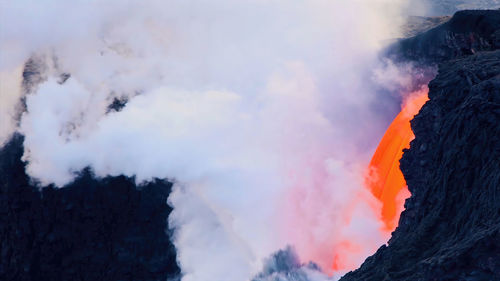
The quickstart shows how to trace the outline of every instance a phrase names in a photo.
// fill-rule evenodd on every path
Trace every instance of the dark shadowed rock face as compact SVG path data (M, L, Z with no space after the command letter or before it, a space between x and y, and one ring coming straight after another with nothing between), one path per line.
M396 60L410 60L427 64L432 63L439 63L452 59L470 55L480 51L491 51L500 48L500 10L485 10L481 11L462 11L458 12L447 22L426 32L413 37L400 41L389 48L389 56Z
M429 85L429 100L411 123L416 137L401 160L401 167L412 195L405 203L406 210L402 213L399 224L387 246L382 247L357 270L343 277L341 281L362 280L500 280L500 51L484 52L442 64L436 77Z
M125 177L110 177L100 180L95 179L89 171L85 171L72 183L61 189L46 187L40 190L30 182L25 172L25 166L21 160L23 136L16 135L0 152L0 280L32 281L49 280L165 280L179 275L179 269L176 263L174 247L169 240L167 218L171 210L166 201L171 189L171 183L159 180L138 188L133 179Z

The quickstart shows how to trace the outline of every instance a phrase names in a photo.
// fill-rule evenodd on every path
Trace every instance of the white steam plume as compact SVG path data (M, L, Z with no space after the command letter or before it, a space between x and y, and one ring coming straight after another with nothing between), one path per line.
M71 181L75 173L88 165L100 176L124 174L135 177L139 183L156 177L172 179L176 183L168 202L175 208L169 219L175 230L174 240L184 281L228 281L249 280L260 271L265 257L288 244L294 246L302 262L315 261L325 273L338 275L357 266L388 238L380 231L375 202L362 183L364 170L373 149L387 124L386 117L379 117L373 108L381 98L370 79L378 64L377 55L384 40L394 35L402 0L313 1L255 0L171 1L2 1L0 12L1 33L0 71L12 72L36 52L53 57L51 77L26 98L27 111L23 114L19 130L25 135L25 155L28 173L43 184L54 183L60 187ZM122 111L105 113L113 97L126 97L130 100ZM72 77L61 85L56 76L64 72Z

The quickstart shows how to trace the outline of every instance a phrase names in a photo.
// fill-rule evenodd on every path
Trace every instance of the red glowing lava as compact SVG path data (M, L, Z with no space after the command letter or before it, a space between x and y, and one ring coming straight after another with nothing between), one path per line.
M418 112L428 99L428 89L426 88L411 94L407 100L402 110L396 117L385 133L370 163L368 177L367 175L366 182L373 195L382 202L381 218L387 231L391 231L395 229L399 220L400 211L406 198L400 198L402 194L407 197L409 196L405 180L399 166L399 161L402 156L404 148L409 148L410 142L414 137L410 124L410 121Z
M292 165L285 170L289 176L286 180L288 185L282 205L278 208L282 233L279 237L285 237L283 244L293 245L303 262L314 261L330 276L339 277L348 271L358 267L367 256L374 253L378 247L390 237L389 231L395 229L403 201L401 195L409 195L405 181L399 168L399 163L403 148L408 147L410 142L414 138L409 122L427 100L427 89L410 94L402 110L387 130L370 164L370 172L366 178L362 176L365 171L361 166L366 167L365 159L353 157L345 161L340 157L336 158L328 142L321 146L314 146L315 150L295 152L288 157L300 157L299 166ZM364 179L367 185L363 186Z

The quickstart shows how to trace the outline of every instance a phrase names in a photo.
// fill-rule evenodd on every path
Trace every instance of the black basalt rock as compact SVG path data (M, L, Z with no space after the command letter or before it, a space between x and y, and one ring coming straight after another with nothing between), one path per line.
M382 247L357 270L343 277L341 281L362 280L454 280L460 281L500 280L500 50L488 52L482 52L460 59L452 60L440 65L438 75L429 85L429 100L411 122L415 138L401 160L401 168L412 196L407 200L397 228L387 246Z
M500 48L500 10L470 10L466 11L459 11L447 22L428 31L408 39L401 40L389 47L387 54L395 60L409 60L425 64L432 64L444 62L448 60L471 55L481 51L490 51Z
M31 182L25 171L25 164L20 160L23 153L23 136L16 135L0 151L0 280L25 281L62 280L173 280L179 276L174 247L170 241L167 219L171 209L166 203L172 184L160 179L140 187L136 186L134 179L122 176L96 179L88 169L82 172L73 183L60 189L51 186L41 187Z
M456 13L450 21L427 32L393 45L390 54L401 61L411 61L417 65L438 65L438 74L429 84L429 100L411 122L415 138L404 152L400 167L412 195L406 202L397 227L387 245L383 246L358 269L345 275L341 281L368 280L443 281L447 280L464 281L500 280L500 50L496 40L500 33L500 11L464 11Z

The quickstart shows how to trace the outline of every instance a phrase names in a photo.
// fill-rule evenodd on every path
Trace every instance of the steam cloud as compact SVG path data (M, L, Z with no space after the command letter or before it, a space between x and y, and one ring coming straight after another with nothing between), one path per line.
M61 187L70 182L76 173L89 165L98 176L123 174L136 177L138 183L157 178L168 178L176 183L168 201L175 208L169 219L175 230L174 240L184 281L249 280L263 269L264 260L274 252L292 245L296 250L299 263L313 262L333 278L354 268L386 241L388 234L380 231L377 202L363 185L364 169L389 120L379 114L380 104L388 101L376 91L381 87L373 78L375 69L380 67L377 56L384 40L397 35L398 14L403 6L400 0L314 1L257 0L167 1L2 1L0 12L1 129L0 142L4 142L15 129L25 135L25 155L28 173L42 184L54 184ZM36 58L43 69L44 81L30 89L21 88L22 68L28 58ZM109 111L108 106L114 98L126 98L128 102L122 111ZM328 279L318 269L299 269L312 280ZM25 93L26 108L17 127L16 115L21 94ZM65 82L61 77L64 72L72 75Z

